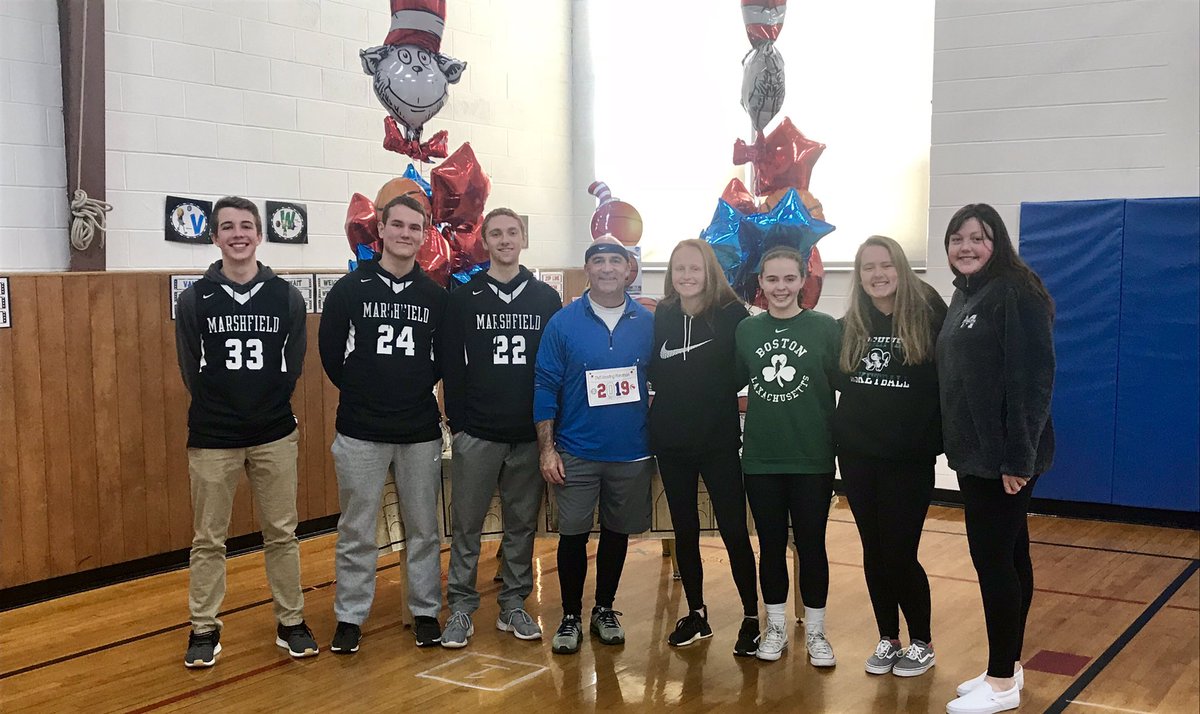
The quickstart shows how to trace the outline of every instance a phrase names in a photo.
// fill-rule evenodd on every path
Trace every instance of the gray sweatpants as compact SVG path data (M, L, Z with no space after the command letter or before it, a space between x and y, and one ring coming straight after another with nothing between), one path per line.
M450 612L473 613L481 604L476 585L482 528L498 485L503 519L502 566L503 586L497 598L502 611L522 608L533 587L532 557L538 512L545 494L545 486L540 471L536 442L511 444L488 441L460 432L454 439L451 466L452 491L451 498L452 539L447 592Z
M442 440L408 444L392 444L360 440L337 433L331 448L337 473L341 511L335 555L336 594L334 608L337 621L360 625L366 621L374 597L378 551L376 540L376 525L389 468L394 474L405 533L409 608L413 615L437 617L441 608L440 537L437 499L441 484Z

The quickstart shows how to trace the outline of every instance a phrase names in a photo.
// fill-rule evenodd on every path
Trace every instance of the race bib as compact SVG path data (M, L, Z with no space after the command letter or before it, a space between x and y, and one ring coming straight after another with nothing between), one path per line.
M587 370L585 373L589 407L595 407L635 402L640 401L640 395L636 365L624 368L615 368L600 370Z

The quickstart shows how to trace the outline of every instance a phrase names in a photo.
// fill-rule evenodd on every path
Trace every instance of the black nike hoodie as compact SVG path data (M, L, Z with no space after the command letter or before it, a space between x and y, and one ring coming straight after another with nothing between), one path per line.
M734 365L734 335L738 324L749 316L746 309L740 302L733 302L702 315L693 317L684 313L677 301L660 303L655 312L653 353L648 374L654 393L649 415L649 434L651 447L654 452L684 452L693 453L739 445L741 432L737 393L745 385L738 382Z

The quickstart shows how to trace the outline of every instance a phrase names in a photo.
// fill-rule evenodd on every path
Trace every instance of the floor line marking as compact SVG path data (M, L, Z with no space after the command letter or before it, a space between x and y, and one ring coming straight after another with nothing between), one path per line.
M1085 690L1108 665L1164 606L1174 595L1200 568L1200 560L1192 560L1189 564L1101 655L1069 686L1047 710L1047 714L1060 714L1080 694Z
M415 675L415 677L429 679L464 687L495 692L503 691L542 674L549 669L544 665L520 661L483 653L468 653L442 663ZM469 658L483 658L496 660L510 664L520 665L536 668L534 671L506 683L501 687L490 687L472 684L428 673L450 666Z
M1150 712L1146 712L1142 710L1138 710L1111 706L1096 703L1086 702L1078 700L1073 700L1069 703L1076 705L1099 708L1113 711L1124 712L1131 714L1153 714Z

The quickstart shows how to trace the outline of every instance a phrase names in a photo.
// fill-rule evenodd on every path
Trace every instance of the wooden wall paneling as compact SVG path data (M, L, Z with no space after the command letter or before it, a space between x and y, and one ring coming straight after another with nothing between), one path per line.
M75 558L74 571L98 567L100 563L98 485L95 408L93 398L93 347L91 333L89 283L88 276L63 275L63 305L65 334L67 339L66 360L66 380L70 434L71 473L70 478L73 505Z
M190 482L187 453L187 414L190 403L190 395L184 385L180 372L175 341L175 321L170 319L169 308L165 308L160 322L162 346L165 453L170 542L169 551L190 548L193 533ZM169 278L164 275L158 275L165 287L169 291ZM166 306L164 294L162 305Z
M328 448L324 401L323 394L325 378L319 356L318 339L319 315L310 315L308 321L308 338L304 367L303 392L298 391L295 399L304 403L305 421L300 422L304 438L301 445L305 457L304 468L299 474L304 490L298 507L302 515L301 521L326 515L324 493L325 452Z
M321 381L324 406L325 466L322 479L325 494L324 501L324 512L328 514L339 513L340 509L336 471L330 447L336 434L336 419L337 407L340 395L338 389L330 382L328 378L323 376Z
M170 320L168 298L169 284L158 275L147 274L138 276L138 340L141 371L141 399L140 412L142 422L144 470L146 485L146 513L148 542L151 554L170 550L169 507L166 462L166 450L164 392L164 347L162 337L162 320Z
M304 396L305 383L310 379L303 373L296 384L291 399L292 410L297 420L297 426L299 439L297 445L297 471L296 502L297 516L299 521L307 520L307 493L308 481L305 477L308 462L307 451L307 411Z
M35 277L37 294L42 411L42 425L46 456L46 472L47 523L50 542L49 558L52 577L75 572L75 527L71 481L71 435L68 404L66 355L67 343L64 320L63 285L62 275Z
M124 524L124 560L146 557L151 552L148 541L146 483L141 410L141 385L142 381L138 321L138 274L122 274L113 276L114 289L113 295L116 353L117 357L117 401L119 406L120 472L119 479L122 486L122 513Z
M109 565L126 560L124 545L123 473L121 464L117 359L113 275L98 274L87 276L90 311L89 316L92 345L92 384L95 427L96 473L99 513L99 535L100 565Z
M14 387L17 419L17 433L16 448L22 477L20 494L22 533L26 578L31 581L44 579L50 576L49 548L50 538L48 527L45 450L42 408L38 313L35 277L10 277L10 302L12 314Z
M18 440L15 389L13 378L13 329L0 329L0 444L4 445L0 450L0 588L26 582L22 544L21 493L18 455L15 446Z

